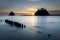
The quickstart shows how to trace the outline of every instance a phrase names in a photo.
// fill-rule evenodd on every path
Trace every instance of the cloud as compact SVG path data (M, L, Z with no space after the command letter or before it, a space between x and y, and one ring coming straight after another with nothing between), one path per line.
M30 1L40 1L38 0L27 0Z

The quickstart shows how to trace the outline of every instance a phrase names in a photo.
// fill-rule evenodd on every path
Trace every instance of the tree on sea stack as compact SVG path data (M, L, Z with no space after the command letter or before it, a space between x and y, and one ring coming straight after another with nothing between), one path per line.
M15 14L12 10L9 14L9 16L15 16Z

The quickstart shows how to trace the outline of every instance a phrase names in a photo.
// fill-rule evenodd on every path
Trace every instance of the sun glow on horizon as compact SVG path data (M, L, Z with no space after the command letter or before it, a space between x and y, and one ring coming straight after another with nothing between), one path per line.
M35 8L30 7L30 8L26 8L26 9L21 11L20 10L14 10L15 13L21 13L24 14L24 15L27 14L27 15L33 15L34 16L34 13L38 10ZM25 13L25 14L24 14Z

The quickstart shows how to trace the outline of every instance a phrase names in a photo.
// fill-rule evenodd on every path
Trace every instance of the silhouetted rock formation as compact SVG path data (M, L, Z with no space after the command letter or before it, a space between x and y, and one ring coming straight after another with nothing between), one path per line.
M15 13L11 11L9 14L9 16L14 16L15 14Z
M48 37L51 37L51 34L48 34Z
M47 10L43 8L42 7L40 11L39 8L35 14L35 16L48 16L49 14Z
M13 21L7 20L5 20L5 22L11 25L13 25Z
M13 25L17 27L22 27L23 28L24 27L25 29L26 26L20 23L9 20L6 19L5 22L13 26Z
M1 22L3 21L1 20L0 20Z

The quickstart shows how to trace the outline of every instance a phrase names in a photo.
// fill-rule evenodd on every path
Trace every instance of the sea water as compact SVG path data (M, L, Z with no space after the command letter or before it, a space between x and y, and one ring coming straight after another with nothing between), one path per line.
M0 16L0 40L60 40L60 16ZM25 28L21 28L20 26L20 28L13 25L13 26L10 25L5 22L6 19L20 23L24 24L25 25L27 26ZM50 37L47 35L50 34ZM1 22L1 20L2 20L2 21Z

